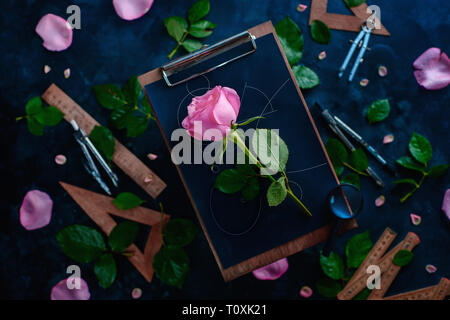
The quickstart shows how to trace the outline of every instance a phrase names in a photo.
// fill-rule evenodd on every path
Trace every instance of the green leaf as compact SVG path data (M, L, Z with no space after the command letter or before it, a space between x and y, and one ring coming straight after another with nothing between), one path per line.
M337 175L341 175L344 169L343 167L343 163L347 161L348 155L347 151L344 145L338 140L334 138L329 138L325 146L327 153L332 163Z
M142 92L142 89L136 75L133 75L127 82L124 87L123 92L128 102L133 106L137 106Z
M432 178L435 178L443 175L446 173L450 166L449 164L441 164L431 167L428 173L428 176Z
M101 287L106 288L110 287L115 280L117 272L116 264L112 254L103 254L96 262L94 266L94 272L96 276Z
M269 206L277 206L284 201L287 195L287 192L285 183L285 179L286 178L282 177L276 181L272 182L267 191L267 198Z
M364 151L360 148L359 148L355 150L350 154L350 163L352 167L359 171L363 172L367 169L369 164L368 159Z
M64 116L64 113L59 110L58 108L51 106L47 106L32 116L40 123L45 126L54 126L60 123Z
M202 20L195 23L191 24L191 27L201 29L213 29L217 27L217 24L215 24L209 21L205 20Z
M26 104L26 113L29 117L30 116L34 115L38 113L42 110L42 100L40 96L38 96L31 98Z
M327 276L335 280L339 280L345 277L344 270L345 270L344 263L341 257L337 254L333 252L332 251L328 257L324 256L321 252L320 257L320 264L323 271Z
M121 253L129 246L133 243L138 235L139 231L139 224L135 222L130 221L126 221L118 224L114 227L110 234L108 238L108 242L111 250L117 253Z
M421 165L417 163L411 158L409 156L405 156L396 160L396 163L401 166L405 168L417 171L424 173L426 172L426 169Z
M200 0L196 2L189 8L188 13L188 19L190 23L194 23L197 22L208 14L210 10L210 4L209 0Z
M370 294L371 293L371 289L370 291L366 286L362 291L357 294L352 300L366 300Z
M121 192L113 201L113 203L120 209L125 210L134 208L139 206L143 203L146 202L137 196L132 193L128 192Z
M246 183L246 179L244 179L240 171L236 169L227 169L220 172L215 181L214 187L222 192L227 194L231 194L235 193L239 191L244 187Z
M371 241L369 232L368 230L364 232L356 235L349 239L346 245L345 249L347 268L358 268L364 260L372 247L372 241Z
M246 185L243 187L242 192L242 196L248 201L255 199L259 194L260 192L260 184L257 176L253 176L249 178L248 179Z
M171 245L175 246L182 247L186 246L193 241L199 232L199 228L191 220L179 218L171 219L166 226L164 230L164 241L166 245Z
M187 31L188 25L187 21L183 18L178 16L172 16L174 17L165 18L163 22L169 35L173 37L177 42L180 42L185 32Z
M270 175L275 174L271 171L279 172L284 171L289 157L289 151L286 144L276 132L276 131L268 129L257 129L253 135L250 146L252 150L265 168L264 170L266 175Z
M153 260L153 265L155 273L159 279L167 284L181 288L184 282L187 277L189 269L189 259L187 255L183 249L179 247L167 246L163 246L160 250L155 256Z
M387 99L381 99L383 100L379 100L372 103L367 112L367 117L370 124L374 123L379 122L387 118L390 112L390 107L389 100Z
M356 7L366 2L366 0L344 0L346 4L349 8Z
M128 137L136 137L142 135L146 130L148 126L149 120L147 117L139 116L128 116L125 121L126 122L127 134Z
M360 189L360 179L358 174L354 173L350 173L340 178L340 182L343 183L350 184Z
M196 28L191 26L189 29L189 34L194 37L199 38L203 38L207 37L212 34L212 31L199 28Z
M282 46L284 52L291 67L299 62L302 56L304 46L304 42L302 32L298 26L293 20L288 17L281 20L275 25L275 29L278 37Z
M342 290L342 286L340 282L339 281L327 278L322 278L316 283L316 287L317 291L322 297L329 298L335 298L340 291Z
M415 186L418 187L418 183L413 179L407 178L403 179L400 179L392 181L393 184L410 184Z
M186 39L182 44L183 47L189 52L193 52L202 48L202 43L197 40L193 39Z
M316 73L311 69L307 67L302 65L303 66L294 66L292 69L293 72L295 77L298 84L301 89L309 89L314 87L320 84L320 80Z
M102 126L98 126L96 125L89 135L90 139L94 145L101 154L101 155L105 157L107 162L111 162L112 160L115 148L115 141L111 131L107 128Z
M431 159L432 155L432 147L429 141L423 136L419 134L415 133L413 133L408 147L411 154L417 161L425 165L426 166L428 161Z
M37 136L42 136L44 132L44 125L40 124L34 117L28 116L27 119L27 126L30 133Z
M58 243L65 255L74 260L81 263L88 263L98 258L106 250L105 243L101 234L95 229L85 226L76 224L67 227L58 232L56 236Z
M115 109L127 104L126 99L120 87L114 84L105 84L103 85L94 86L93 88L96 98L100 105L108 109Z
M313 40L319 43L324 44L328 44L330 41L331 37L331 33L327 25L323 22L319 20L313 20L310 27L311 35Z
M401 267L408 265L412 260L414 255L411 251L405 250L399 250L393 259L393 263L398 266L402 266Z
M141 106L144 110L146 113L151 115L152 113L152 109L148 100L146 96L144 96L141 101Z
M115 109L110 113L110 118L112 126L117 129L122 129L126 127L129 118L133 117L133 115L134 111L133 106L127 104L127 105L122 106Z

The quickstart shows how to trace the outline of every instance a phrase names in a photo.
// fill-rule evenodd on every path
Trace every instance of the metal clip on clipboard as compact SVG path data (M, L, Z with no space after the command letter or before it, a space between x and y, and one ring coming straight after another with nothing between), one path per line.
M179 58L172 62L166 64L161 67L162 76L168 86L172 87L177 85L183 83L226 65L234 61L244 57L256 51L257 48L254 35L247 31L246 31L221 41L211 46L206 47L190 54ZM178 80L173 83L170 81L169 77L218 55L234 48L246 42L251 42L252 48L248 51L218 64L214 66L210 67L203 71L194 74L180 80Z

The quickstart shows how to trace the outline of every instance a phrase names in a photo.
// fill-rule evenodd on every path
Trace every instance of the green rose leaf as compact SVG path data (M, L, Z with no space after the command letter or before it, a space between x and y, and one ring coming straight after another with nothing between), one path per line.
M407 178L403 179L400 179L392 181L393 184L410 184L415 186L418 187L418 183L413 179Z
M272 182L267 191L267 198L269 206L277 206L284 201L287 195L287 192L285 183L285 179L286 178L282 177L276 181Z
M188 13L188 19L190 23L194 23L197 22L208 14L210 10L210 4L209 0L200 0L196 2L189 8Z
M37 96L32 98L26 103L26 113L28 116L32 116L42 111L42 100L40 96Z
M176 16L172 16L174 17L165 18L163 22L169 35L171 36L178 42L181 40L185 32L187 31L188 25L187 21L184 18Z
M311 24L310 29L311 35L313 40L319 43L324 44L328 44L330 41L331 37L331 33L327 25L323 22L319 20L313 20Z
M103 254L96 262L94 266L94 272L96 276L101 287L106 288L110 287L115 280L117 272L116 264L112 254Z
M337 254L333 252L332 251L328 257L324 256L321 252L320 257L320 264L323 271L326 275L332 279L337 280L344 278L344 269L345 271L344 263L341 257Z
M37 136L42 136L44 132L44 125L43 125L37 121L34 117L28 116L27 119L27 126L30 133Z
M367 112L367 118L370 124L374 123L379 122L387 118L390 112L390 107L389 100L387 99L381 99L383 100L379 100L372 103Z
M194 37L199 38L203 38L207 37L212 34L212 32L211 30L207 30L202 28L198 28L191 26L189 29L189 34Z
M243 187L242 192L242 196L248 201L255 199L259 194L260 192L260 184L257 176L253 176L249 178L248 179L246 185Z
M410 140L409 145L408 147L411 154L417 161L425 165L426 166L428 161L431 159L432 155L432 147L429 141L423 136L419 134L415 133L414 132Z
M292 69L293 72L295 77L298 84L301 89L309 89L314 87L320 84L320 80L316 73L311 69L305 66L294 66Z
M144 110L146 113L151 115L152 113L152 109L148 100L146 97L147 96L144 96L141 101L141 106Z
M33 115L36 120L41 124L45 126L54 126L60 123L64 116L64 113L59 110L58 108L52 106L48 106L46 107L41 109L40 111Z
M127 103L126 99L120 87L114 84L107 84L103 85L94 86L93 88L96 98L100 105L108 109L115 109L121 107Z
M164 241L166 245L171 245L175 246L182 247L186 246L193 241L199 232L199 228L191 220L179 218L171 219L166 226L164 230Z
M405 156L396 160L396 163L401 166L405 168L417 171L424 173L426 172L425 168L421 165L417 163L411 158L409 156Z
M289 151L286 144L279 136L275 130L265 129L257 129L252 137L250 147L254 153L265 167L263 170L268 175L274 175L273 171L278 172L284 171L289 157Z
M139 206L143 203L146 202L137 196L130 192L121 192L113 201L113 203L120 209L125 210L134 208Z
M338 140L334 138L329 138L325 146L327 153L332 163L337 175L341 175L344 169L343 167L343 163L347 161L348 155L347 151L344 145Z
M127 104L117 108L113 110L110 114L110 118L112 126L117 129L122 129L126 128L129 119L133 117L134 110L133 106Z
M56 238L58 243L65 255L74 260L81 263L87 263L99 258L102 253L106 250L105 243L101 234L95 229L86 226L74 224L63 229L56 234Z
M367 169L369 164L368 159L364 151L360 148L359 148L355 150L350 154L350 162L353 168L357 169L359 171L363 172Z
M202 20L192 24L191 25L192 28L203 29L203 30L208 29L213 29L217 27L217 24L215 24L209 21L205 20Z
M175 246L163 246L160 250L155 256L153 260L153 265L155 272L159 279L167 284L181 288L184 282L187 277L189 269L189 259L187 255L183 249L179 247Z
M115 140L113 136L111 131L107 128L102 126L98 126L96 125L89 135L90 139L99 152L105 157L107 162L111 162L112 160L115 148Z
M130 221L126 221L118 224L114 227L110 234L108 238L108 242L111 250L117 253L121 253L129 246L133 243L138 235L139 231L139 224L135 222Z
M393 263L398 266L402 266L401 267L408 265L412 260L414 255L411 251L405 250L399 250L393 259Z
M343 183L350 184L360 189L360 179L358 174L354 173L350 173L340 178L340 182Z
M366 0L344 0L346 4L349 8L356 7L366 2Z
M428 173L428 176L432 178L435 178L443 175L446 173L450 166L449 164L441 164L431 167Z
M350 239L349 240L346 245L345 250L346 257L347 267L352 268L358 268L364 260L372 247L372 242L370 238L369 232L368 230L362 233L357 234Z
M128 116L125 121L126 123L127 133L127 137L136 137L142 135L146 130L148 126L149 120L147 117L139 116Z
M327 278L322 278L316 283L316 287L317 291L322 297L329 298L335 298L340 291L342 290L342 286L340 282L339 281Z
M182 44L182 45L189 53L192 52L193 52L202 48L202 43L197 40L193 39L186 39Z
M284 52L291 67L292 66L298 63L302 56L304 46L304 42L302 32L298 26L293 20L288 17L281 20L274 26L278 37L282 46Z
M235 193L239 191L244 187L246 183L246 178L243 179L242 173L237 169L226 169L221 172L216 179L214 186L216 188L222 192L227 194L231 194Z
M142 92L142 89L136 75L133 75L127 82L124 87L123 92L128 102L133 106L137 106Z

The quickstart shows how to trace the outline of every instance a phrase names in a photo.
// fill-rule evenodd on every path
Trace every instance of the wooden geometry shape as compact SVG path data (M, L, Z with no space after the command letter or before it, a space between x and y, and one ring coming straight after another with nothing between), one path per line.
M122 210L116 207L113 203L113 198L81 188L63 182L59 182L60 184L93 221L108 235L117 224L111 216L114 215L119 217L146 225L151 226L150 232L143 253L135 244L131 244L126 250L134 254L127 258L149 283L151 282L154 272L152 263L155 255L160 249L162 245L162 241L161 230L168 221L171 216L164 214L162 217L160 212L142 207L138 207L126 210Z
M361 31L361 26L363 22L367 20L367 18L372 15L366 11L368 7L366 3L360 4L362 5L356 7L350 8L354 15L348 15L332 13L328 13L327 10L328 0L312 0L311 4L309 26L313 20L319 20L323 22L331 29L350 31L357 32ZM373 29L372 33L379 35L390 36L389 32L380 22L381 29Z

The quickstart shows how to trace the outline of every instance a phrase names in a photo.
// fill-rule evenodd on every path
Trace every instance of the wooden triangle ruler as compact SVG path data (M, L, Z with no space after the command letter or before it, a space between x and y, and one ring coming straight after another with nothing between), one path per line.
M404 239L388 252L385 253L394 240L397 235L392 229L386 228L365 259L344 288L337 296L339 300L350 300L353 298L366 287L367 280L370 275L366 271L370 265L375 265L379 266L381 272L380 289L373 289L367 300L383 299L390 300L443 300L445 296L450 294L450 282L447 278L442 278L439 284L425 288L400 294L385 298L384 296L387 291L402 267L393 264L392 260L399 250L405 250L412 251L413 248L420 243L420 239L415 233L409 232Z
M166 188L166 184L140 160L123 145L119 141L115 140L115 150L112 161L120 168L142 188L150 195L155 198ZM48 104L57 108L64 113L64 119L69 122L74 119L82 130L83 129L88 136L96 124L100 124L93 118L63 91L53 83L41 96Z
M133 221L146 225L151 226L150 232L143 253L140 250L135 244L130 245L126 250L134 254L127 258L149 283L151 281L154 273L152 261L155 255L160 249L162 245L161 229L169 221L170 216L165 214L161 217L161 213L144 207L139 207L127 210L122 210L116 207L113 203L113 198L62 182L60 184L93 221L108 235L116 225L116 223L110 214Z
M328 0L312 0L311 4L309 24L310 26L313 20L319 20L323 22L331 29L343 30L347 31L360 32L362 23L367 20L367 19L371 14L366 12L368 7L366 3L360 4L362 5L356 7L350 8L354 15L349 15L330 13L327 12ZM389 31L381 24L381 29L373 29L372 33L379 35L390 36Z

